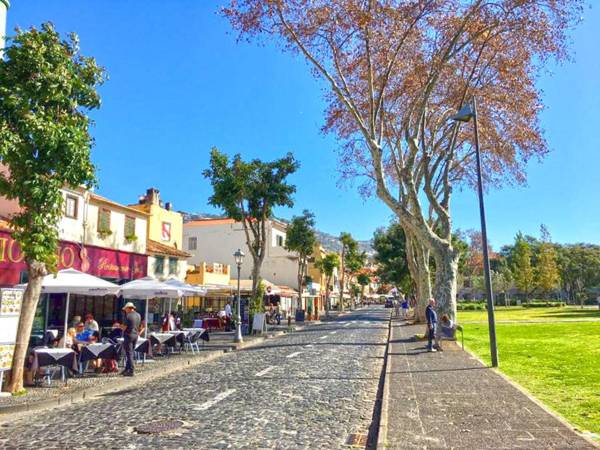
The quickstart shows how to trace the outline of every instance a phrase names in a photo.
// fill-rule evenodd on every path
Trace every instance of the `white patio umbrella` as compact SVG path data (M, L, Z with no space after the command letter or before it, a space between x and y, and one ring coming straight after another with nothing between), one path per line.
M70 297L71 294L94 296L115 295L119 289L119 286L115 284L89 274L72 269L65 269L57 272L57 275L51 274L43 277L41 294L62 293L66 293L66 302L64 324L64 334L66 335L68 327L68 316ZM28 284L21 284L14 287L24 289Z
M184 295L184 291L180 288L159 281L151 277L144 277L121 285L117 294L127 299L145 299L146 303L145 320L146 324L145 333L145 337L147 337L148 327L148 309L149 299L154 298L170 298L168 299L178 298Z
M170 278L164 283L179 288L183 291L183 296L185 297L206 296L207 292L207 289L199 286L195 286L184 282L178 279L174 278ZM169 314L171 313L172 307L172 299L169 299Z
M180 289L184 292L183 296L205 296L207 293L207 289L201 286L197 286L186 283L180 280L174 278L170 278L163 283Z

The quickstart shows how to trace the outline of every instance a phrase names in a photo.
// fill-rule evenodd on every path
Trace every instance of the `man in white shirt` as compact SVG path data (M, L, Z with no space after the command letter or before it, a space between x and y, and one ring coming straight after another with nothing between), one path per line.
M225 306L225 314L228 319L231 319L232 315L232 310L229 300Z

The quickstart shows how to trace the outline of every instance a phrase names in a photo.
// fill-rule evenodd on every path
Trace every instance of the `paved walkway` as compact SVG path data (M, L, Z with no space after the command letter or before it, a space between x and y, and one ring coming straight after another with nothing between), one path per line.
M423 326L409 326L394 320L391 332L386 381L387 411L387 434L379 439L380 448L408 449L415 448L458 448L462 449L511 448L541 449L546 448L561 449L565 448L594 449L595 445L581 437L493 370L488 368L453 343L445 343L444 352L426 353L424 342L414 342L414 334L423 332Z

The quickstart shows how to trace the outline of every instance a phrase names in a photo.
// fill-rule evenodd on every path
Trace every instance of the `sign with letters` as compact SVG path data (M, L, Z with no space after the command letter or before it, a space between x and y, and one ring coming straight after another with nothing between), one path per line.
M60 241L57 252L59 270L71 268L85 272L98 277L130 280L146 276L147 270L147 255L120 251L111 249L91 246L82 247L76 243ZM20 273L27 270L27 266L24 260L24 256L19 245L12 237L9 231L0 231L0 284L7 285L14 285L20 283Z

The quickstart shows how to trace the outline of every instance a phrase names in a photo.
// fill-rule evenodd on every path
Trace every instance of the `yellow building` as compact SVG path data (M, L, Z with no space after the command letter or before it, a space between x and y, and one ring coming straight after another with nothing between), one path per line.
M200 297L189 297L185 298L186 309L199 312L216 312L224 309L226 303L232 299L232 295L233 289L230 285L230 266L217 263L210 264L203 262L195 266L191 266L187 273L185 281L190 284L195 285L203 285L207 290L207 295Z
M186 277L187 269L187 260L191 255L181 250L183 238L183 215L173 210L170 201L165 204L160 200L160 192L154 188L149 188L145 195L140 197L138 204L129 207L148 214L147 233L148 275L161 280L173 277L183 281Z
M307 286L307 292L303 294L303 307L307 310L309 306L312 306L313 315L319 315L323 313L325 309L326 291L326 275L319 270L317 266L318 261L322 260L329 252L323 248L320 244L316 244L314 248L312 257L310 259L307 270L308 276L312 279L312 283ZM338 283L338 270L336 267L330 281L329 288L330 302L332 306L336 304L339 296Z

